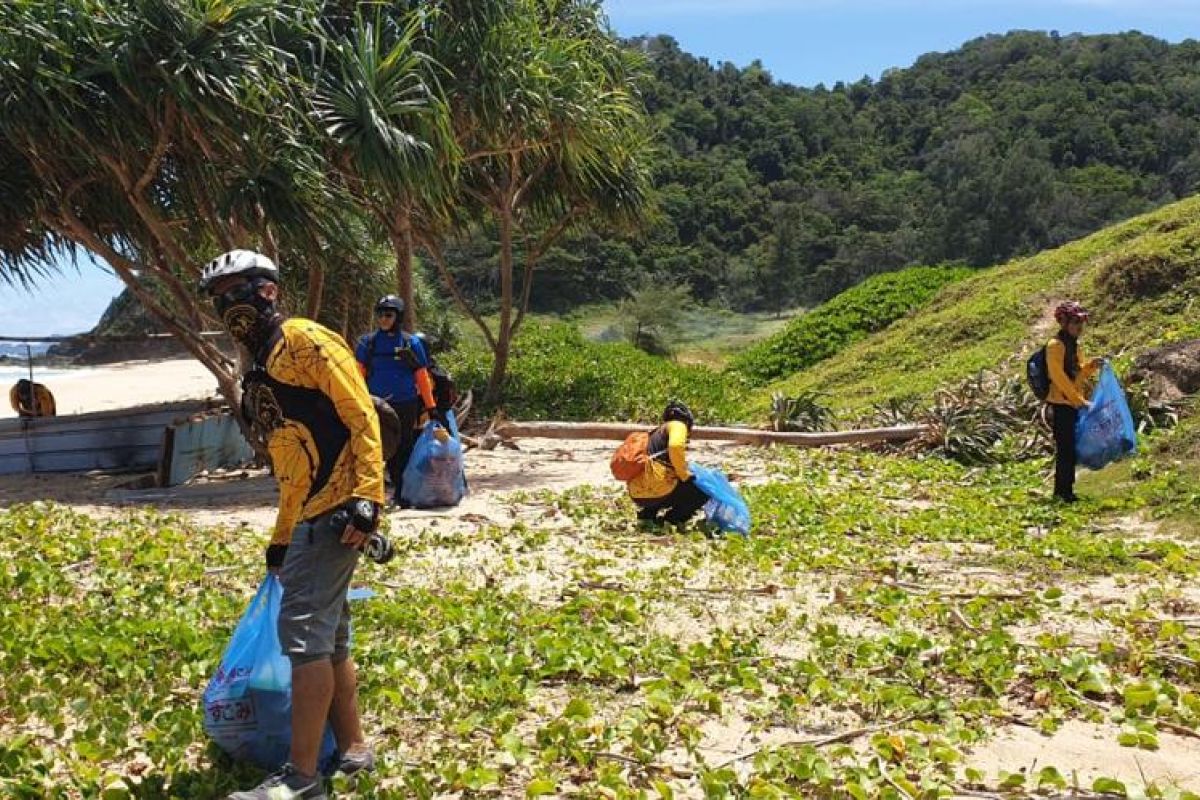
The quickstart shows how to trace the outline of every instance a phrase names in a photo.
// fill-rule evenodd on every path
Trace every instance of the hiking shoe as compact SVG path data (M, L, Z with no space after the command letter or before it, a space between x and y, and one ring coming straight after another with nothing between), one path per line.
M289 762L253 789L229 794L226 800L327 800L327 795L319 777L302 776Z
M336 771L348 777L361 772L373 772L375 768L375 756L373 750L366 745L352 747L339 761Z

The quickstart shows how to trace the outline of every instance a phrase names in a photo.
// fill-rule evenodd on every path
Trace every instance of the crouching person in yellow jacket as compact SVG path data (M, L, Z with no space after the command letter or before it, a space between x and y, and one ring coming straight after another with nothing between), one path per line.
M687 464L686 451L689 434L694 424L694 417L686 405L678 401L670 401L664 409L661 424L650 434L646 467L643 473L627 483L627 489L632 499L639 509L637 516L639 520L656 524L669 523L680 526L689 521L705 504L709 498L696 484Z
M1061 329L1046 345L1046 362L1050 385L1046 400L1052 413L1052 425L1056 450L1054 496L1068 504L1078 501L1073 489L1077 462L1075 430L1079 409L1089 404L1084 392L1087 383L1103 364L1103 359L1097 358L1085 361L1078 345L1078 339L1090 314L1078 302L1068 301L1056 307L1055 317Z
M45 417L51 417L56 416L56 406L54 398L49 389L42 384L33 382L28 379L20 379L10 390L9 397L11 406L20 418Z

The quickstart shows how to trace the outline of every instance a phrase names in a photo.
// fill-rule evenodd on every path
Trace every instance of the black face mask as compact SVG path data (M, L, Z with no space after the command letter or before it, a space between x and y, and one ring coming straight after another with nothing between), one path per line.
M213 297L214 306L225 327L235 339L245 346L256 355L269 338L280 316L275 303L258 294L263 282L257 281L248 281Z

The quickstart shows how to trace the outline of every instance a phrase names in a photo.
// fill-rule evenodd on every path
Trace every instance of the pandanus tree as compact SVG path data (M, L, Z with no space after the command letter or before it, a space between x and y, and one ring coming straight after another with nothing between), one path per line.
M28 280L49 264L85 250L112 269L149 313L214 373L222 393L233 402L238 396L236 363L200 332L214 327L209 306L195 289L204 260L233 247L256 247L281 260L286 280L318 261L338 231L323 224L334 202L313 149L295 133L304 127L293 123L305 110L295 101L293 59L279 42L304 41L311 17L302 5L261 0L62 0L52 3L6 3L0 6L0 155L6 187L0 196L0 274L11 280Z
M362 238L387 240L396 259L396 284L412 309L412 258L417 246L429 253L459 305L480 327L496 358L487 396L500 399L513 337L525 318L535 267L544 251L575 224L636 218L646 199L647 126L635 86L636 66L608 32L598 3L591 0L438 0L381 4L298 0L65 0L0 4L0 165L6 190L0 194L0 278L27 280L48 264L85 250L107 264L152 315L213 372L225 397L237 401L236 364L200 332L212 326L208 305L194 290L201 265L214 254L235 247L257 247L280 262L286 282L304 287L305 311L317 317L327 293L337 297L337 314L350 323L348 287L374 285ZM499 317L494 330L464 298L443 258L444 243L483 226L496 230L499 243Z
M422 241L459 306L480 328L495 357L485 399L495 403L501 398L513 340L526 316L536 264L549 247L574 226L596 221L634 222L644 207L649 193L649 130L636 86L638 60L609 34L599 3L588 0L446 0L431 19L435 60L445 68L444 86L462 163L455 185L458 200L456 226L423 231ZM443 243L482 224L494 231L498 241L498 318L493 326L467 301L444 257Z
M394 3L384 6L364 3L349 16L335 16L326 21L324 42L315 69L314 117L326 137L329 160L339 182L385 234L395 258L395 287L405 302L404 328L413 331L416 320L413 265L417 231L447 225L452 201L452 186L457 168L457 147L450 128L448 109L438 89L439 66L429 57L430 18L438 13L437 8Z

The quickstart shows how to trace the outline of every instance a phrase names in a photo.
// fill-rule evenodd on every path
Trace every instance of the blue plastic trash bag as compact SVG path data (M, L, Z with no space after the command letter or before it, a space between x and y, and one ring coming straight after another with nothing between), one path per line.
M744 535L748 535L751 524L751 515L747 504L740 494L732 485L722 471L689 462L689 468L695 479L696 485L710 498L703 508L708 522L727 532L734 532Z
M203 695L205 731L219 747L235 759L249 761L266 770L274 770L289 760L291 731L291 663L282 651L277 632L283 589L277 577L270 573L262 583L239 623L214 675ZM329 772L336 766L336 743L331 729L327 727L319 758L322 771Z
M1080 408L1075 431L1078 463L1095 470L1100 469L1111 462L1135 451L1137 443L1136 429L1121 384L1106 362L1100 374L1096 390L1091 399L1091 407Z
M414 446L412 454L404 471L401 499L416 508L433 508L456 506L467 492L463 461L463 453L453 412L446 412L450 435L444 442L439 440L436 434L441 427L436 421L428 422Z

